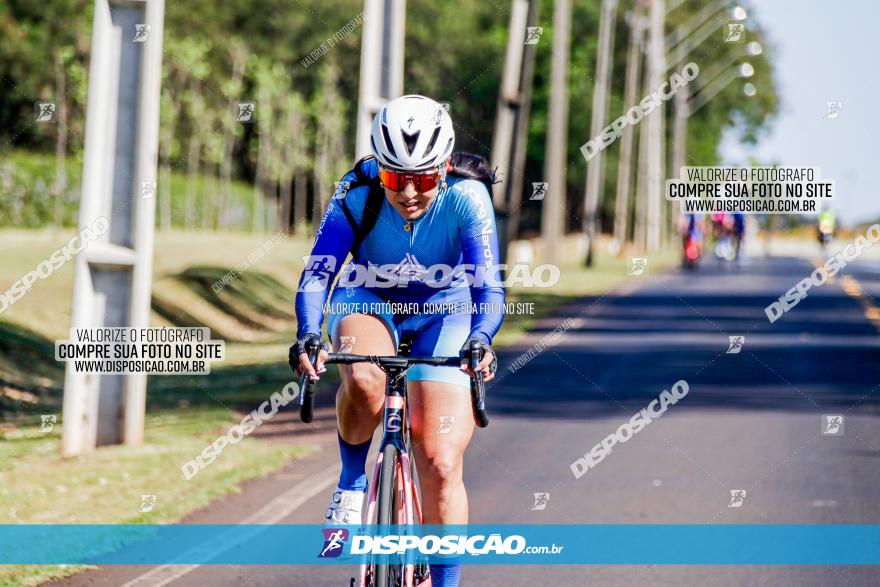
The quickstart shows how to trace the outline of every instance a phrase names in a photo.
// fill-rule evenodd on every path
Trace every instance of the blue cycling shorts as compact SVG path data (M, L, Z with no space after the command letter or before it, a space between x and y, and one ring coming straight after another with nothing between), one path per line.
M351 314L373 314L384 322L394 338L393 343L397 347L404 333L411 334L413 341L411 356L458 356L470 333L471 325L471 314L461 309L471 301L468 290L442 290L431 296L429 301L420 300L416 305L420 307L424 304L442 304L446 309L458 304L458 310L430 313L392 314L393 304L365 287L338 287L333 292L330 299L327 326L331 339L336 342L338 325L342 318ZM447 383L469 389L471 378L457 367L415 365L406 372L408 380L431 381Z

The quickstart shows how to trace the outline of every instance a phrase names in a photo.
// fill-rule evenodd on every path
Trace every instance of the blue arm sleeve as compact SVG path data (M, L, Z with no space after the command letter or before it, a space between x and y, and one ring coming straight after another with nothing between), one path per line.
M295 307L298 327L297 334L298 338L307 333L320 334L324 316L324 308L334 281L349 252L354 240L354 230L341 208L341 200L331 199L317 232L316 238L310 256L305 258L305 266L298 285Z
M499 249L493 208L486 187L477 181L469 180L460 195L460 234L463 264L476 267L470 287L471 299L477 310L472 315L470 336L477 338L490 345L493 338L498 331L503 320L504 291L500 284Z

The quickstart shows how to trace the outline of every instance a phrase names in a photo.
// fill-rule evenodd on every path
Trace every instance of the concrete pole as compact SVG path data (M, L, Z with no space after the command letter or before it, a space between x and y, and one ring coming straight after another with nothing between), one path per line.
M148 0L145 11L146 21L151 27L149 38L143 45L139 102L140 108L138 120L136 178L146 181L156 178L158 151L159 114L162 71L162 48L164 28L164 0ZM132 273L132 291L129 324L135 328L145 328L149 326L151 299L153 248L155 221L155 197L135 199L134 250L136 257ZM123 441L130 446L143 444L144 422L146 406L146 374L128 374L125 398Z
M673 178L679 177L682 166L686 165L687 141L687 115L688 86L681 86L673 99L672 118L672 143L670 148L672 153L668 177ZM669 231L670 239L674 236L679 214L679 206L677 202L667 202L669 213Z
M517 124L513 140L513 160L507 183L510 210L508 220L506 244L517 239L522 207L523 179L522 174L525 168L528 133L534 72L534 65L537 48L537 44L527 44L525 48L519 105L517 115ZM529 9L527 23L527 27L537 27L538 18L539 0L529 0Z
M498 230L501 240L499 246L502 263L506 257L508 229L506 225L510 211L509 195L512 183L522 180L514 177L513 158L513 148L517 126L517 116L520 103L525 45L529 6L529 0L513 0L508 30L508 39L500 89L497 102L497 111L492 146L492 166L501 176L502 182L495 185L491 195L496 215L496 221L499 225Z
M639 150L637 176L635 212L636 217L634 238L636 246L641 253L647 250L647 240L648 176L648 126L644 120L639 127Z
M673 132L672 135L672 159L669 171L669 178L679 178L680 168L685 165L687 119L688 115L687 110L688 90L688 86L681 86L676 94L674 98Z
M554 0L554 11L553 51L551 67L551 87L545 155L545 180L549 185L543 201L542 216L542 237L544 262L557 263L559 250L559 241L565 230L566 186L565 172L568 117L568 67L570 52L570 23L571 7L570 0Z
M384 103L401 95L403 91L404 36L405 18L405 0L365 0L365 16L362 34L361 61L356 142L356 158L360 158L370 153L370 134L373 118Z
M597 137L606 125L608 103L610 91L609 81L612 56L617 0L602 0L598 39L597 60L592 104L591 127L590 137ZM594 238L596 230L596 217L603 177L603 151L598 151L587 163L583 226L587 239L587 251L585 263L588 267L593 265Z
M621 137L620 156L615 204L614 237L622 250L628 234L629 197L632 173L633 128L628 124L624 129ZM627 60L627 64L624 94L624 110L633 107L636 103L641 67L641 54L644 31L643 2L637 2L634 10L631 14L630 24L631 28Z
M76 258L71 328L147 326L149 321L155 200L154 193L143 193L144 182L156 182L164 0L95 1L89 77L83 182L79 221L81 231L103 217L110 228ZM63 406L62 454L69 456L92 451L96 445L142 442L146 385L145 375L106 375L74 373L74 362L67 362ZM139 28L146 31L146 38L136 34Z
M362 34L361 59L359 86L359 94L355 157L358 159L370 153L370 132L372 120L375 113L381 106L379 102L381 76L376 74L380 68L383 12L382 8L383 0L365 0L364 19Z
M647 184L646 188L647 208L646 245L649 252L657 249L660 245L662 213L663 155L664 143L662 118L664 109L661 102L647 118L645 122L648 141L647 148ZM663 0L651 0L649 19L649 37L647 63L648 67L646 92L656 90L661 83L665 69L664 32L664 21L665 13Z

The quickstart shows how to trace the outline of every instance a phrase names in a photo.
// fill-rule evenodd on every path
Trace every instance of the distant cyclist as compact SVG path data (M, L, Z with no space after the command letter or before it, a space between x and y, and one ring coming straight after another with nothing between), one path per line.
M741 247L745 233L745 215L741 213L728 214L722 213L716 213L711 216L715 246L715 256L721 260L731 262L740 260Z
M487 187L493 177L484 160L453 154L454 132L450 117L440 104L424 96L408 95L387 103L374 118L371 136L372 157L361 160L343 179L328 206L300 282L296 302L299 366L315 380L323 373L327 347L320 339L324 310L332 285L350 251L353 257L330 298L327 331L337 350L345 343L347 353L394 355L401 336L413 336L412 355L465 356L471 340L478 340L485 354L478 367L486 381L493 378L497 363L490 345L501 324L504 293L497 274L498 246L492 205ZM468 502L462 476L462 459L474 429L469 386L469 369L418 365L408 371L412 436L423 500L424 524L467 524ZM339 367L342 381L336 399L342 472L326 515L329 524L361 524L367 480L365 465L371 440L383 412L386 374L370 363ZM431 565L432 587L458 586L460 565ZM385 302L437 304L447 309L439 313L393 314ZM308 362L307 347L322 344L317 370ZM451 270L442 280L428 267L450 266ZM454 422L447 432L437 433L440 422Z
M834 232L836 228L836 220L835 215L830 209L824 209L819 214L817 219L818 223L817 227L818 233L818 240L823 247L829 244L833 238Z
M731 215L731 235L733 240L734 252L734 260L739 263L742 259L742 246L745 235L745 214L741 213L735 213Z
M702 215L692 214L683 214L679 220L679 230L682 236L683 250L683 267L690 269L695 267L699 261L702 253L704 222Z

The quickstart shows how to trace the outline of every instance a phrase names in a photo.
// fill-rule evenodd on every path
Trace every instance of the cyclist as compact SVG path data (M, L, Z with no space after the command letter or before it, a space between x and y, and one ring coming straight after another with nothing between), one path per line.
M474 429L469 390L471 372L465 362L471 339L479 342L484 355L477 368L487 381L493 378L497 363L490 345L501 324L504 293L497 276L498 246L492 206L486 184L466 177L480 177L491 182L486 162L453 156L454 132L450 116L435 100L411 94L386 103L374 118L371 135L372 158L364 158L341 180L320 224L309 261L300 280L296 302L298 327L296 349L301 367L315 381L324 370L327 347L320 336L326 301L341 265L350 251L353 258L330 297L327 330L335 348L358 354L394 355L402 334L412 338L411 355L463 356L462 367L413 366L408 372L412 436L423 500L423 524L467 524L468 502L462 479L462 458ZM361 524L367 480L365 465L372 437L381 418L385 392L385 374L376 366L368 363L340 367L342 384L335 396L342 472L325 517L330 524ZM430 565L433 587L458 586L460 565ZM392 313L389 303L441 304L441 313ZM316 370L309 361L306 349L322 344ZM441 264L451 268L447 278L437 280L433 268ZM438 433L440 422L455 422L449 432ZM366 276L367 284L359 284L357 276Z
M818 223L817 229L818 233L818 240L823 247L830 243L833 238L835 227L836 229L836 218L833 212L829 208L824 208L818 215L817 219Z
M692 213L683 215L679 219L679 230L682 235L683 249L683 265L689 268L693 268L699 261L702 251L703 227L703 216Z
M733 213L731 220L731 234L734 240L734 258L737 264L741 263L742 247L743 241L745 234L745 214L741 213Z

